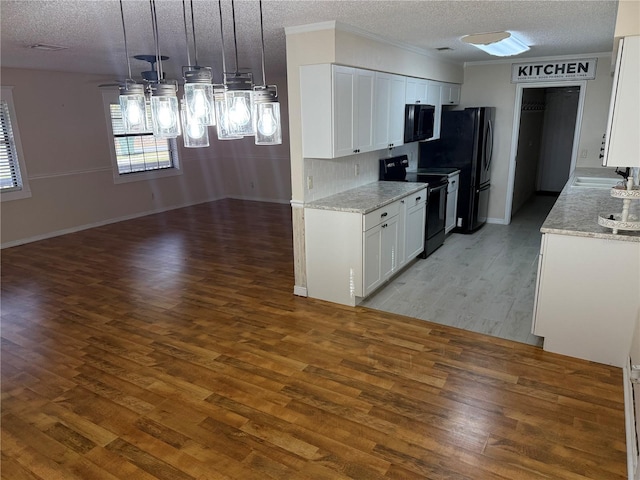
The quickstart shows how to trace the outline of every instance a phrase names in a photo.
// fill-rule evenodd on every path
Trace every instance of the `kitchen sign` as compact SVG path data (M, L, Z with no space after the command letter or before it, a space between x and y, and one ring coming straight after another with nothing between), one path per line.
M512 83L527 82L562 81L589 80L595 79L596 71L597 58L590 58L588 59L564 60L555 61L512 64Z

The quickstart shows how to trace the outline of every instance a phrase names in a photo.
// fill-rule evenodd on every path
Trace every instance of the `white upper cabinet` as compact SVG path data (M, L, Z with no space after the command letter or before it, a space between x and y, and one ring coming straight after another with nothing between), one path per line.
M405 83L405 77L381 72L375 72L374 107L374 149L378 150L402 145L404 138Z
M427 140L440 139L441 121L442 106L441 93L441 83L434 81L429 81L428 84L427 99L427 103L435 106L433 136Z
M461 92L460 85L456 84L446 83L441 83L441 102L442 106L451 105L458 105L460 102L460 96Z
M374 71L327 64L303 66L300 70L301 117L303 144L303 156L313 158L335 158L373 150Z
M406 89L405 104L426 104L427 102L428 80L424 79L411 77L407 77L406 82Z
M640 142L637 135L640 130L640 36L629 36L620 40L613 83L613 87L604 149L603 165L611 167L640 167Z

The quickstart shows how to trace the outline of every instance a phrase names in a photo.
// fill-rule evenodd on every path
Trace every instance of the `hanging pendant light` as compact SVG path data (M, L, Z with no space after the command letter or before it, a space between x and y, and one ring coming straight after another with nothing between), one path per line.
M193 38L195 64L191 65L191 61L187 28L186 9L185 0L183 0L183 13L187 51L188 66L183 67L184 89L184 101L189 114L189 119L203 125L215 126L215 112L213 88L212 82L213 76L211 67L203 67L198 65L197 48L193 4L193 0L190 1L192 34Z
M262 0L259 1L260 13L262 66L262 86L254 86L254 95L253 116L255 124L254 128L255 132L255 145L274 145L282 143L282 137L280 111L280 105L277 99L277 87L274 85L266 85L264 42Z
M181 111L183 143L186 148L194 148L209 147L209 142L208 127L200 123L191 117L189 110L187 106L187 102L183 99L181 106Z
M159 45L159 38L157 20L157 14L155 6L155 0L150 0L151 13L154 38L158 68L158 82L151 85L151 110L153 133L157 138L174 138L180 135L180 124L177 94L177 82L165 82L163 73Z
M223 83L218 85L214 85L214 94L217 132L218 140L233 140L243 138L232 131L229 123L228 106L226 97L227 89L225 72L226 70L225 49L222 13L221 0L218 0L219 8L220 27L222 54L222 59Z
M123 86L120 87L120 93L119 100L124 130L124 134L133 134L148 131L148 126L146 120L145 97L144 86L135 82L132 78L125 24L123 6L122 0L120 0L120 7L123 30L125 53L127 61L128 73L128 77Z
M224 81L227 89L224 94L226 103L228 127L231 133L236 136L248 136L255 135L255 127L253 119L253 76L251 72L240 73L238 66L238 55L234 0L231 0L234 38L235 60L235 73L224 73Z

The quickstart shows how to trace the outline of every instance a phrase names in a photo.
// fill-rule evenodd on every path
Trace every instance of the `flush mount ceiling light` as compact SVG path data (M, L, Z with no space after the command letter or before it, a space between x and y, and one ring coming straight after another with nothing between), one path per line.
M482 50L491 55L498 56L512 56L517 55L529 50L529 46L524 43L509 32L492 32L490 33L485 33L469 35L461 38L462 42L470 44Z
M33 49L47 51L57 51L67 49L70 47L50 44L33 44L28 46L28 48Z

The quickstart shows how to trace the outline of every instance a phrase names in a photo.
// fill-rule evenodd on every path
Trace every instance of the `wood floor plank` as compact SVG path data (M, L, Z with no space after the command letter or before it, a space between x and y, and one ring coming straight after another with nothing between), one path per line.
M1 478L8 480L270 480L413 479L506 480L623 480L626 476L622 375L620 369L548 353L532 346L363 307L355 308L294 296L290 206L235 200L221 200L5 249L0 257Z

